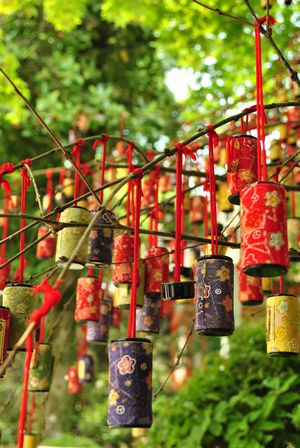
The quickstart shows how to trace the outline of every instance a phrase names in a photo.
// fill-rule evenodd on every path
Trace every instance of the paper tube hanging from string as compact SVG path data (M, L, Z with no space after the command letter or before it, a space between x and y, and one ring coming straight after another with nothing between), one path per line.
M26 433L25 435L24 433L23 448L38 448L39 438L37 434L30 433Z
M98 321L87 321L87 343L105 343L108 341L110 322L111 317L110 310L110 305L108 301L104 299L100 305L100 317Z
M169 253L167 249L160 247L153 247L146 250L144 255L145 261L145 294L154 298L160 298L161 293L160 284L169 282Z
M262 287L262 279L258 277L254 277L246 275L243 270L240 262L237 267L238 269L238 282L239 288L238 293L238 297L241 304L247 306L252 306L261 305L264 299Z
M11 315L10 310L6 307L0 306L0 343L1 341L0 348L0 366L5 360L7 355L8 345L10 322Z
M29 380L28 389L31 392L49 392L50 390L52 375L53 365L54 359L52 353L52 348L51 344L42 342L44 343L36 343L31 361L29 376Z
M119 284L115 291L115 295L114 306L123 309L128 309L130 308L132 285L130 284ZM139 283L137 287L136 296L136 307L142 307L144 303L145 279L145 263L141 262L138 270L139 276Z
M133 258L134 252L134 237L130 235L124 234L126 235L121 235L115 238L114 243L114 256L113 275L112 280L115 285L118 285L124 283L132 283ZM139 283L139 278L137 278L137 282Z
M110 427L151 427L152 421L152 357L153 345L148 339L138 338L131 338L111 342L109 349L109 379L108 418L107 422Z
M86 355L81 355L79 356L78 365L78 374L79 382L82 383L90 383L94 381L94 362L92 356L85 354Z
M82 386L80 382L79 381L78 374L78 370L77 366L70 366L68 370L68 375L67 373L66 378L68 382L67 389L69 394L78 394L82 392Z
M189 218L190 223L195 224L200 224L203 222L204 218L204 208L205 204L204 197L202 196L193 196L191 199L191 207L190 211Z
M59 222L74 224L74 227L66 227L57 233L56 261L60 267L67 263L72 254L75 252L77 245L85 230L85 227L79 227L75 224L88 224L90 220L90 212L84 208L76 206L65 209L61 214ZM86 262L88 250L88 242L86 241L77 253L69 268L74 270L83 269Z
M76 322L98 321L100 316L100 298L99 294L101 285L98 277L83 277L78 279L77 284L76 300L75 317Z
M180 280L181 254L181 244L182 222L183 205L182 202L183 198L182 179L182 175L183 155L189 156L196 160L196 154L181 144L176 144L177 151L176 154L176 203L175 226L175 263L174 280L175 281L161 284L161 297L164 299L178 300L179 299L190 299L194 297L194 281L182 282Z
M209 336L220 336L231 335L234 331L233 294L233 272L234 266L231 258L219 255L211 255L213 256L200 257L197 263L196 272L197 277L196 284L196 306L195 329L197 333Z
M219 182L217 185L217 190L216 195L218 206L219 211L225 213L230 213L233 211L233 207L232 203L228 200L228 192L227 185L224 183Z
M144 307L137 309L136 320L136 329L137 333L148 333L155 334L159 333L160 327L160 306L161 302L160 300L147 295L145 295L144 302Z
M112 262L112 258L114 238L114 231L108 227L104 228L93 229L89 235L87 264L90 265L101 266L110 265ZM105 210L99 217L96 221L94 225L107 225L112 226L116 219L114 214L110 210ZM91 212L92 214L97 212Z
M300 353L299 314L299 304L296 296L285 294L279 294L268 298L267 297L266 306L266 333L267 353L273 356L283 356L283 357L296 355Z
M300 237L300 218L299 218L293 217L295 218L288 218L287 221L288 243L289 251L289 255L290 261L300 261L299 243Z

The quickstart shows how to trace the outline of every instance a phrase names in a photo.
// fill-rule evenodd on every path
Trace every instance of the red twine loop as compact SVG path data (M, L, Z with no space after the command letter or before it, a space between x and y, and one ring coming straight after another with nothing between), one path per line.
M134 203L132 191L132 184L131 180L128 184L128 192L126 205L127 217L127 226L131 226L131 216L133 220ZM126 150L126 155L128 166L128 173L130 173L134 170L134 166L132 162L132 157L133 149L135 145L134 142L130 142Z
M219 141L219 136L215 131L213 125L208 125L207 127L209 130L208 135L209 157L209 165L208 169L209 183L210 196L211 214L211 231L212 251L212 255L215 255L218 251L218 231L217 220L216 197L216 186L214 168L214 148L218 147Z
M20 162L20 164L25 165L25 164L29 166L30 168L32 165L32 160L29 158L27 158L23 160Z
M257 21L261 24L263 24L267 22L267 17L266 15L260 18L257 18ZM273 26L276 22L276 21L270 14L269 16L269 26Z
M21 190L21 213L26 215L26 194L27 190L30 185L30 181L26 167L22 167L21 172L22 183ZM24 253L20 255L19 272L18 270L19 278L19 283L23 283L24 278L25 258ZM20 236L20 251L23 251L25 247L25 232L23 231ZM20 225L20 230L24 229L26 222L24 218L21 218ZM31 159L27 159L21 163L23 163L30 166L32 162Z
M109 138L109 135L107 134L103 134L102 138L100 139L96 139L92 146L93 149L96 150L98 146L106 144Z
M54 197L53 177L53 173L52 169L48 169L46 173L47 183L46 192L47 190L47 195L49 199L49 203L47 211L48 211L48 213L52 210Z

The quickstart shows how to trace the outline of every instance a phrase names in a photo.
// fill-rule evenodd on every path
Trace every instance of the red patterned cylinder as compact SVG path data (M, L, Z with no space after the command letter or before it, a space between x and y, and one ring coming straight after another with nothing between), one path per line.
M112 321L112 325L113 327L118 329L120 327L121 315L122 311L119 308L113 307L111 313Z
M154 247L148 249L145 253L145 293L152 298L160 298L160 287L161 283L165 283L169 282L169 253L167 249L160 247Z
M240 263L239 262L238 266L238 272L239 290L238 294L239 300L242 305L249 306L262 305L264 298L262 287L262 279L258 277L249 276L245 274Z
M95 277L84 277L78 279L77 284L76 304L75 315L75 319L77 322L94 321L98 321L100 317L100 299L99 295L100 291L100 285L99 278Z
M56 241L55 237L51 234L38 243L37 248L37 255L36 255L38 259L51 258L55 256L56 245ZM48 227L44 226L40 226L38 230L38 238L40 238L49 232L49 231Z
M124 234L126 235L121 235L115 238L114 243L114 256L113 277L112 279L113 283L117 285L123 283L132 283L132 276L134 248L134 237L130 235ZM141 281L138 275L138 283Z
M277 184L269 182L260 182L245 187L241 192L241 245L242 257L241 262L244 268L244 272L248 275L259 277L272 277L281 275L286 272L289 265L289 258L287 236L286 197L286 193L284 188Z
M257 181L257 140L254 136L243 135L235 137L230 147L229 161L227 169L227 183L228 187L229 201L234 204L239 204L240 202L239 194L243 187L249 184Z
M10 322L10 310L6 307L0 306L0 366L5 360L7 355L8 345L9 332Z
M68 379L68 393L71 394L78 394L82 392L82 386L80 382L79 381L78 370L77 366L70 366L68 370L67 381Z
M190 223L195 224L200 224L203 222L204 216L205 198L202 196L195 196L191 198L191 209L189 215L189 219Z
M9 264L4 267L5 268L0 269L0 290L3 290L5 287L6 286L6 282L9 282L10 278L10 274L11 264ZM0 257L0 264L4 264L7 260L6 258L2 257Z
M155 183L152 178L150 172L150 175L148 179L144 179L143 182L142 191L143 189L143 195L141 199L141 206L143 207L147 207L153 205L155 201L156 197L156 192Z

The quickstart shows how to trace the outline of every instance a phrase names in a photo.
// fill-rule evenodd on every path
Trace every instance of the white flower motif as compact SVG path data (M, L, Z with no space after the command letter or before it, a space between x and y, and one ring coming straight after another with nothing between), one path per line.
M259 195L257 193L253 193L253 195L251 197L252 202L257 202L259 199Z
M222 291L220 288L217 288L215 291L216 294L220 295Z
M284 245L284 241L283 237L282 232L276 232L270 234L270 238L269 242L270 246L275 248L276 250L280 250L280 248Z
M261 238L261 231L259 230L255 230L252 234L253 239L257 239Z
M142 371L145 371L147 368L147 364L145 363L141 363L140 367Z
M125 407L122 405L118 405L116 408L116 413L119 415L123 415L125 412Z

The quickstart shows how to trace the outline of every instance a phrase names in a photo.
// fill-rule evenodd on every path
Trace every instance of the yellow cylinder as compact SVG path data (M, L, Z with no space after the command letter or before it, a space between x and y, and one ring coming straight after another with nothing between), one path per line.
M135 427L137 428L132 428L132 437L135 438L141 438L146 436L147 434L147 429L145 428L141 428Z
M262 280L262 288L264 293L271 293L273 288L273 281L272 277L263 277Z
M118 284L120 285L116 288L113 302L115 307L127 309L130 307L131 293L131 284ZM145 264L141 263L139 270L140 278L140 282L137 287L136 298L136 306L141 308L144 304L144 298L145 276Z
M227 184L223 182L224 183L218 183L217 194L217 198L218 206L220 211L225 213L229 213L233 211L233 205L229 202L228 197Z
M290 356L298 354L300 350L299 329L299 308L298 301L296 296L279 294L279 295L268 297L266 303L266 333L267 353L274 356Z
M282 149L279 141L277 140L272 140L270 144L270 161L275 162L277 162L281 160Z
M300 226L300 218L288 218L287 222L288 236L288 243L289 249L293 249L299 251L299 246Z
M264 9L268 8L267 7L267 0L261 0L261 7ZM272 6L275 2L275 0L269 0L269 7L271 8Z
M89 208L90 204L88 200L86 199L81 199L83 200L79 200L77 203L77 206L80 207L87 209Z
M65 197L68 198L72 198L74 194L74 181L73 179L69 177L65 177L63 180L62 188L62 192Z
M296 145L297 143L297 129L291 128L290 128L287 141L288 143L288 144L292 145Z
M280 140L286 140L287 134L287 126L286 124L282 124L278 126L278 130L280 135Z
M23 448L37 448L38 446L38 436L35 434L24 434Z

